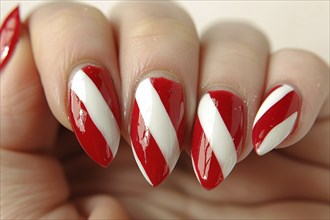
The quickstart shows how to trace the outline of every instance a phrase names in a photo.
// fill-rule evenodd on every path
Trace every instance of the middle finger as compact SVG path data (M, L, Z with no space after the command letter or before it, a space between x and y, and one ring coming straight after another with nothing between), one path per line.
M151 185L156 186L165 179L173 169L179 157L183 145L186 120L188 132L194 119L197 82L199 47L199 40L193 23L188 15L173 2L162 2L130 3L122 4L115 8L111 20L116 28L119 50L119 56L122 84L122 97L124 114L123 121L124 137L131 142L134 156L141 171Z

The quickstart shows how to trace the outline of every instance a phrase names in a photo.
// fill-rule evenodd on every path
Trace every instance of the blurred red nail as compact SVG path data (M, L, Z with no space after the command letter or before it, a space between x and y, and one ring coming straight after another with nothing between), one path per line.
M20 25L21 27L19 12L19 6L18 6L7 16L4 22L1 27L0 32L1 55L0 69L2 69L9 60L12 55L13 52L18 41L19 36L20 32Z

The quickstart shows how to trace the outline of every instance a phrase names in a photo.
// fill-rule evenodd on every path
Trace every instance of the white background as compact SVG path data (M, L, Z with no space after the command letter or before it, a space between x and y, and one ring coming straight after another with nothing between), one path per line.
M271 1L267 0L261 1L237 1L233 0L229 1L176 1L190 13L195 22L199 33L202 33L208 26L217 21L222 20L242 20L253 23L263 31L269 37L273 50L276 50L287 47L291 47L305 49L313 52L321 56L329 65L329 6L330 8L329 0L317 1L310 0L302 1L292 1L278 0ZM21 4L21 9L22 19L24 20L32 10L46 1L22 1L0 0L1 8L1 24L5 17L17 4ZM120 1L80 1L93 5L106 14L110 13L112 7Z

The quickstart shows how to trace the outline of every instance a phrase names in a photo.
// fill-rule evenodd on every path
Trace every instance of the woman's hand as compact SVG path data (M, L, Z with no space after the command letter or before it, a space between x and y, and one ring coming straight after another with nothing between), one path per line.
M306 51L287 49L271 53L267 38L257 29L247 24L231 22L214 24L199 38L189 15L175 4L170 2L152 3L123 3L114 8L109 20L94 7L73 3L58 3L46 5L34 11L25 23L20 24L17 11L13 13L1 28L1 195L1 219L28 218L74 219L85 218L158 218L273 218L308 219L329 217L329 68L321 59ZM188 154L182 153L176 168L169 177L183 148ZM253 145L258 154L266 156L260 157L251 152ZM141 170L145 178L155 189L144 180L137 167ZM271 151L275 147L287 149ZM80 149L81 145L90 158ZM195 178L193 166L199 182Z

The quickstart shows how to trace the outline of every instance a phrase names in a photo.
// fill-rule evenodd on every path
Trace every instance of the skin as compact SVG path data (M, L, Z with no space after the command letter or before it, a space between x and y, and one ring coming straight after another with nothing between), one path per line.
M246 24L222 23L211 26L199 40L190 17L173 3L135 5L131 3L118 5L110 19L112 28L104 29L109 23L105 17L95 9L75 4L52 4L36 10L22 26L22 34L11 59L1 74L0 88L1 100L1 143L1 219L23 218L78 219L178 218L189 219L202 218L213 219L243 218L322 219L329 217L329 132L329 67L317 56L306 51L287 49L271 53L266 39L261 32ZM275 84L282 81L293 83L299 90L303 101L298 129L280 147L286 149L276 150L262 157L256 156L248 138L235 168L221 185L209 192L200 186L193 172L189 155L189 140L198 98L208 88L221 83L233 89L248 102L249 118L247 136L251 130L253 119L265 93ZM185 148L188 154L183 153L173 173L157 188L150 187L138 170L127 141L130 105L136 84L146 71L157 68L166 68L174 70L174 74L185 86L188 99L187 138ZM123 137L116 158L107 169L101 168L87 157L78 144L67 119L65 96L68 77L73 66L78 64L74 61L94 60L109 68L114 81L119 82L116 87L123 111L122 132ZM55 26L61 30L67 18L74 18L81 7L89 9L82 29L76 27L78 32L92 27L99 44L86 48L82 41L79 50L70 47L77 36L64 35L63 40L69 44L59 43L51 32ZM172 50L164 51L160 54L148 47L151 27L159 27L155 36L159 36L159 46L166 48L172 47L182 56L175 61L166 58L174 55ZM140 54L138 61L130 57L128 48ZM149 26L155 15L162 17ZM132 30L133 21L141 25ZM137 14L137 7L145 13ZM250 101L256 94L258 100ZM169 36L167 30L175 30ZM232 36L247 36L235 38L232 42ZM119 54L114 50L117 45ZM220 58L215 62L214 57Z

